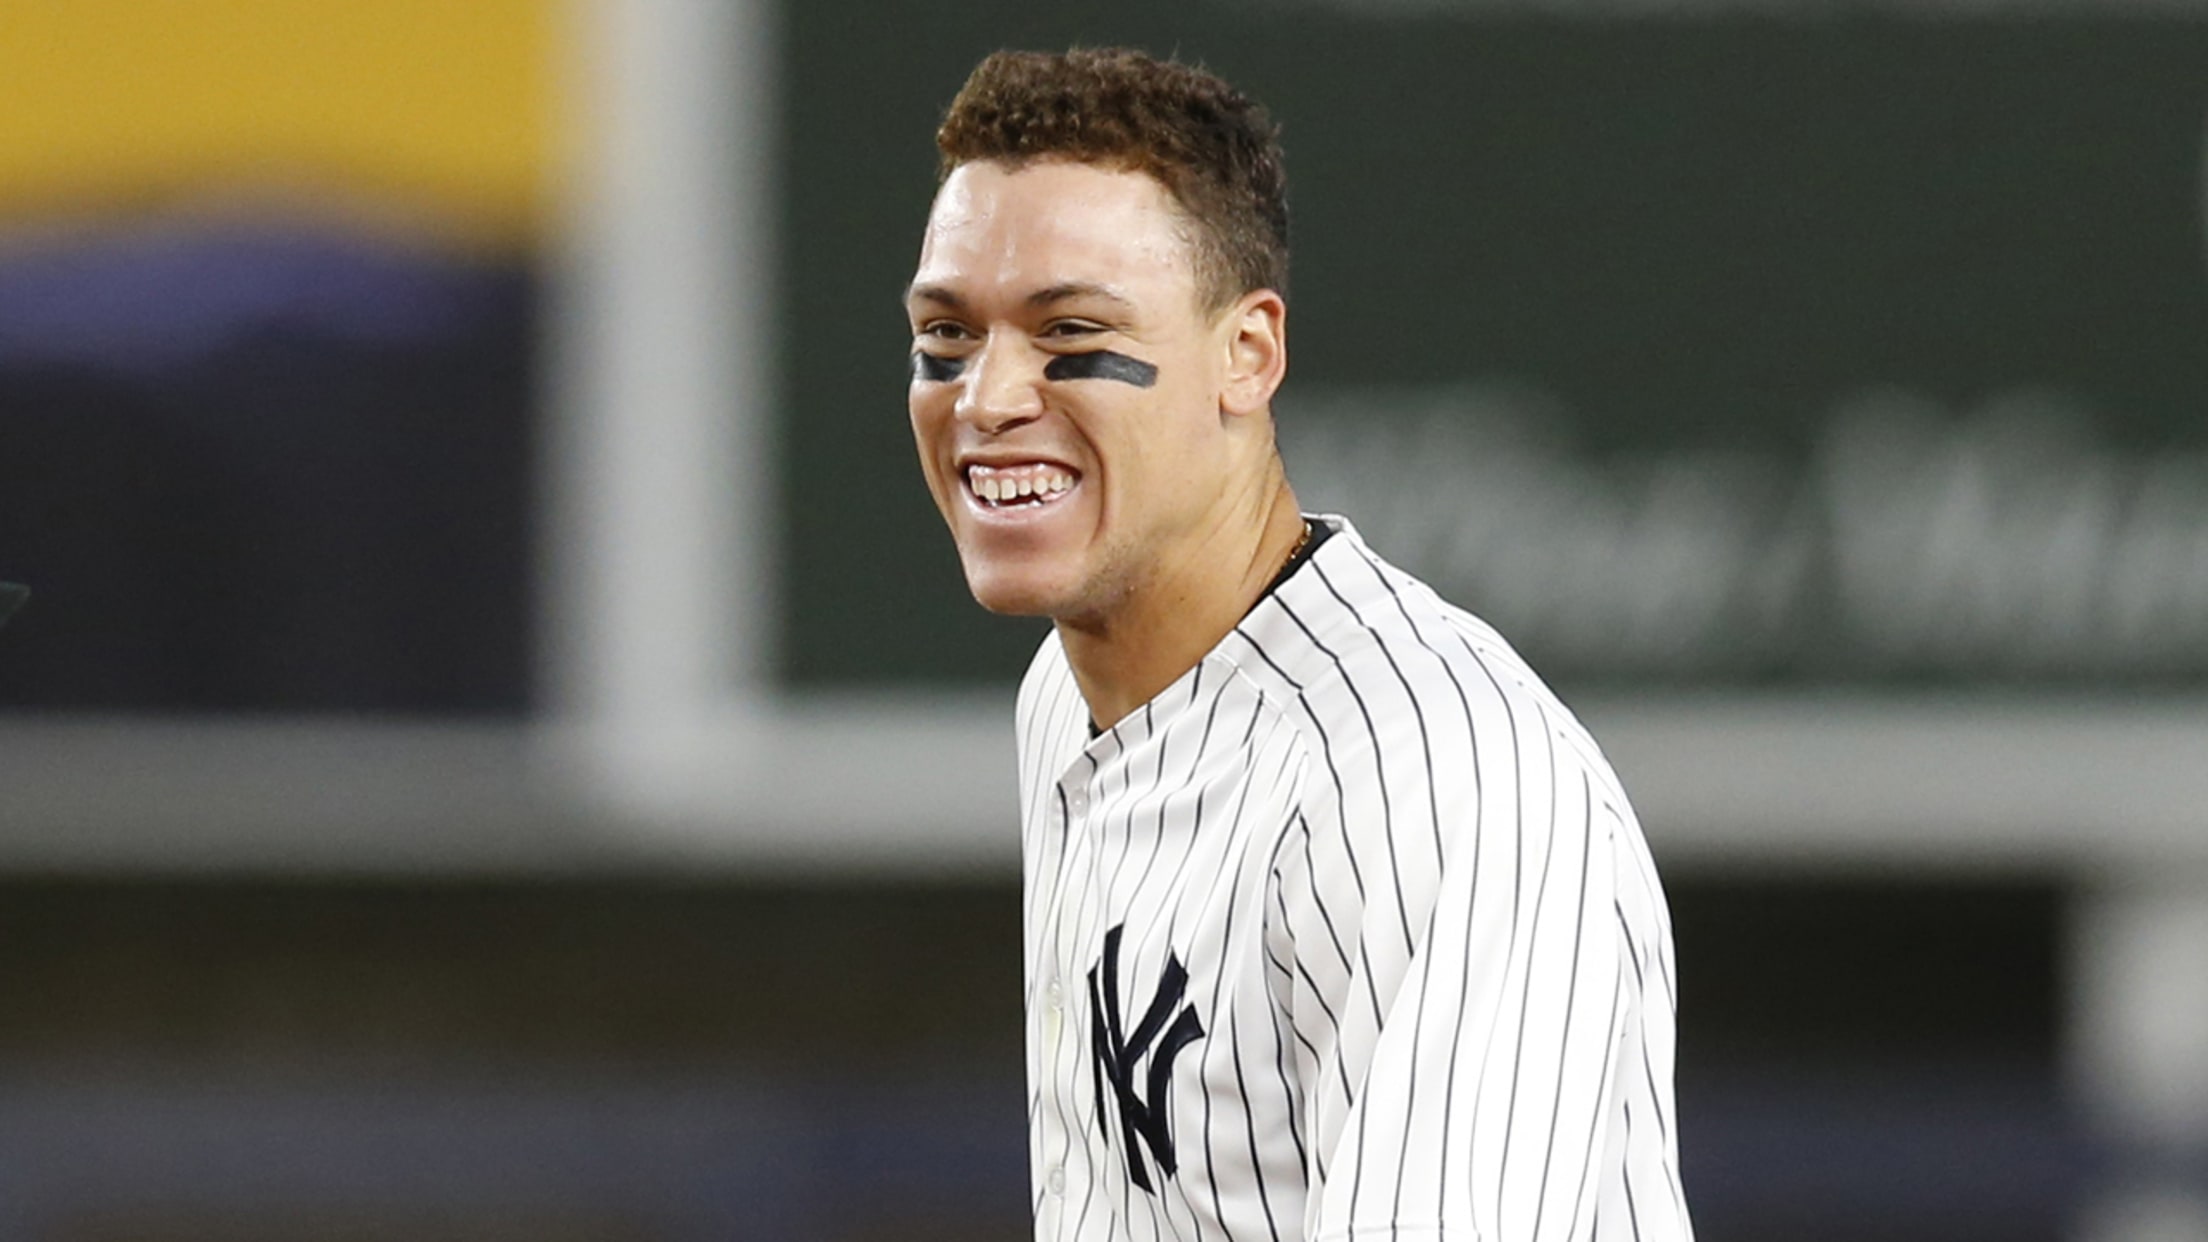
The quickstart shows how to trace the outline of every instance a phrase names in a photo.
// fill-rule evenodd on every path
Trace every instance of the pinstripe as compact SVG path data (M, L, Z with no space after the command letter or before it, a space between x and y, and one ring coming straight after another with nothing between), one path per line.
M1276 1020L1267 1024L1273 1032L1274 1058L1275 1069L1279 1079L1284 1107L1296 1124L1291 1125L1287 1132L1296 1152L1296 1167L1300 1169L1308 1168L1308 1153L1302 1137L1301 1124L1302 1101L1289 1067L1288 1042L1280 1033L1280 1022Z
M1082 1116L1083 1100L1076 1098L1070 1103L1071 1125L1065 1128L1064 1146L1069 1164L1075 1147L1076 1136L1087 1134L1092 1124L1100 1120L1094 1100L1088 1101L1091 1111L1087 1119ZM1086 912L1097 895L1094 883L1082 884L1073 917L1077 940L1089 940L1091 921ZM1089 834L1069 828L1070 841L1066 854L1067 859L1085 858L1091 847ZM1082 1211L1082 1221L1086 1221L1095 1201L1096 1178L1088 1180ZM1100 770L1094 757L1083 755L1091 771L1083 783L1095 780ZM1060 972L1062 979L1079 978L1069 972ZM1069 1022L1063 1025L1078 1026L1078 1022Z
M1063 719L1069 707L1068 698L1078 698L1077 687L1071 678L1064 678L1054 687L1049 708L1042 718L1046 723L1044 727L1053 734L1063 731ZM1048 757L1048 749L1035 746L1030 764L1023 764L1024 789L1030 791L1040 789L1044 783L1044 765Z
M1334 787L1337 806L1346 801L1346 790L1339 770L1334 763L1332 740L1324 725L1305 703L1298 702L1319 741L1321 760ZM1361 907L1367 899L1363 874L1354 847L1344 836L1343 847ZM1307 816L1304 822L1308 858L1314 846ZM1371 996L1376 1018L1381 1017L1381 1005L1376 992ZM1346 951L1342 954L1346 966L1351 960ZM1338 931L1334 941L1340 946ZM1313 896L1316 901L1318 895L1314 886Z
M1191 769L1185 785L1195 787L1194 805L1187 833L1193 837L1201 833L1203 801L1207 791L1195 782L1195 770L1207 751L1213 720L1216 716L1219 698L1215 697L1207 713L1203 734L1204 745L1199 747L1191 760ZM1251 716L1237 745L1237 750L1247 750L1261 716L1254 703ZM1229 822L1238 821L1247 798L1249 786L1245 785L1238 793L1234 811L1229 816ZM1163 804L1161 802L1159 827L1161 838L1163 834ZM1178 933L1177 923L1170 931ZM1176 921L1180 911L1176 909Z
M1660 1140L1668 1145L1670 1141L1670 1126L1661 1102L1669 1095L1650 1061L1648 1045L1644 1042L1640 1048L1644 1076L1649 1089L1649 1096ZM1667 985L1664 994L1668 1001L1672 994ZM1663 976L1659 973L1658 979L1662 980ZM1660 958L1657 964L1661 968Z
M1047 639L1030 668L1019 711L1027 896L1031 1156L1038 1237L1092 1242L1474 1236L1560 1242L1629 1229L1649 1242L1690 1240L1668 1116L1674 994L1660 884L1614 776L1586 734L1494 632L1371 554L1343 524L1211 653L1136 712L1096 735L1060 645ZM1088 976L1107 931L1121 931L1114 1005L1138 1015L1154 1013L1166 962L1180 963L1202 1035L1164 1065L1144 1045L1124 1049L1142 1114L1095 1099L1088 989L1066 987L1062 1015L1041 1003L1048 984ZM1156 1175L1146 1190L1128 1172L1140 1159Z
M1218 1185L1215 1160L1207 1158L1205 1163L1205 1174L1213 1205L1214 1218L1224 1221L1226 1217L1225 1205ZM1203 1128L1207 1157L1213 1147L1213 1094L1207 1091L1203 1095ZM1198 785L1196 802L1190 827L1191 836L1201 834L1204 789ZM1220 700L1216 693L1207 715L1204 735L1207 743ZM1253 710L1250 727L1254 730L1256 714ZM1200 747L1195 761L1201 760L1204 747Z
M1345 681L1358 706L1373 751L1376 781L1381 793L1383 840L1393 841L1393 818L1386 796L1379 737L1362 699L1351 682ZM1344 1111L1358 1118L1358 1146L1361 1151L1369 1109L1358 1109L1358 1078L1349 1071L1337 1022L1336 1055L1343 1085ZM1368 944L1362 941L1352 973L1363 976L1377 1027L1385 1024L1385 1004L1380 996ZM1329 773L1337 789L1336 806L1346 819L1349 812L1350 797L1333 759L1330 741L1322 727L1320 735ZM1331 661L1338 678L1344 671L1341 660L1312 634L1310 627L1282 600L1280 608L1306 635L1314 647ZM1351 835L1345 831L1338 838L1357 883L1361 907L1369 902ZM1350 1167L1352 1211L1362 1192L1365 1162L1360 1159ZM1399 916L1404 908L1400 871L1391 865ZM1315 904L1325 909L1314 882L1312 891ZM1407 920L1403 926L1406 944L1412 940ZM1315 858L1305 874L1311 879L1316 873ZM1307 820L1304 828L1307 841L1311 836ZM1311 713L1315 728L1319 717Z
M1342 941L1338 928L1334 924L1330 910L1320 901L1317 889L1313 886L1308 890L1321 917L1321 922L1328 934L1327 938L1346 975L1354 970L1354 963ZM1308 860L1310 852L1311 832L1308 817L1299 813L1296 822L1305 841L1305 855ZM1328 1016L1338 1028L1340 1022L1329 1005L1324 1008ZM1312 884L1307 865L1305 877L1307 885ZM1316 981L1311 979L1306 970L1306 980L1316 986Z
M1630 1162L1628 1162L1621 1178L1628 1211L1628 1221L1632 1238L1639 1242L1641 1235L1638 1213L1634 1195ZM1623 1126L1628 1137L1628 1150L1630 1150L1630 1138L1632 1131L1632 1111L1629 1103L1622 1107Z
M1355 702L1368 735L1371 739L1376 771L1375 785L1379 795L1383 819L1383 840L1391 845L1390 874L1395 884L1396 903L1406 945L1415 945L1401 888L1401 871L1392 855L1393 831L1393 813L1384 772L1381 768L1382 756L1378 732L1364 698L1353 680L1343 677L1341 681ZM1339 672L1342 668L1341 658L1323 644L1288 604L1282 600L1280 607L1310 638L1314 646L1331 660ZM1355 851L1350 851L1353 865ZM1362 891L1362 877L1360 872L1360 887Z
M1547 1193L1553 1162L1555 1140L1562 1104L1564 1077L1559 1074L1553 1095L1549 1126L1549 1140L1544 1156L1542 1176L1536 1196L1535 1237L1540 1235L1540 1222L1547 1207ZM1563 1051L1569 1048L1572 1022L1577 1015L1576 1002L1584 918L1574 919L1571 963L1568 978L1564 1028L1561 1034L1559 1060L1564 1060ZM1582 774L1583 800L1587 805L1586 833L1582 850L1579 893L1574 909L1584 909L1592 852L1592 790Z
M1328 1022L1328 1041L1333 1050L1334 1067L1346 1105L1355 1096L1355 1082L1342 1048L1343 1018L1326 1000L1326 989L1299 957L1298 966ZM1357 962L1351 958L1342 944L1331 913L1317 889L1308 862L1303 872L1311 901L1319 913L1342 965L1345 976L1352 979L1358 978ZM1308 858L1311 836L1308 818L1299 816ZM1323 1153L1319 1162L1322 1173L1330 1171ZM1379 1008L1377 993L1372 992L1376 1015Z
M1418 731L1422 762L1427 773L1435 768L1432 743L1418 696L1384 637L1375 643L1402 689ZM1424 783L1437 868L1443 865L1446 853L1441 833L1442 818L1438 800L1437 782L1429 780ZM1401 1216L1404 1181L1402 1171L1408 1166L1413 1135L1412 1128L1406 1124L1401 1135L1399 1152L1393 1168L1397 1171L1390 1215ZM1361 624L1364 619L1330 579L1322 566L1314 564L1311 570L1333 598ZM1407 1114L1417 1097L1417 1063L1415 1058L1406 1074L1403 1092ZM1419 1044L1425 1021L1424 988L1421 1002L1414 1013L1412 1044ZM1424 955L1423 973L1430 980L1432 972L1433 954ZM1430 936L1433 922L1440 910L1430 910L1425 921ZM1414 947L1419 940L1411 936L1406 922L1406 942ZM1369 1109L1360 1115L1361 1139L1363 1125L1370 1115ZM1353 1189L1352 1206L1354 1210L1359 1185ZM1400 883L1398 887L1399 907L1403 906Z
M1307 970L1299 957L1292 971L1286 966L1274 961L1292 980L1300 977L1305 985L1311 987L1330 1023L1337 1026L1330 1009L1325 1006L1323 993L1319 993ZM1315 1063L1325 1060L1324 1056L1312 1042L1300 1026L1291 1021L1290 1030L1297 1042L1301 1044ZM1275 887L1276 909L1281 910L1283 921L1287 918L1284 901L1280 889ZM1274 874L1276 885L1279 878L1277 869Z
M1117 861L1124 865L1127 834L1121 821L1128 815L1127 802L1132 798L1134 753L1126 743L1126 732L1132 716L1107 729L1104 739L1113 749L1101 769L1098 783L1101 790L1101 772L1115 772L1120 778L1118 792L1102 802L1096 814L1098 823L1091 847L1102 851L1113 840L1121 843ZM1139 1218L1134 1213L1136 1189L1130 1179L1115 1181L1120 1201L1118 1218L1124 1226ZM1091 1096L1098 1135L1109 1137L1112 1114L1102 1098ZM1117 1141L1128 1162L1141 1158L1133 1148L1137 1136L1122 1132ZM1111 882L1091 887L1100 902L1108 902L1116 890L1117 866ZM1111 926L1114 920L1106 915L1097 931ZM1157 1235L1153 1221L1152 1236Z
M1237 873L1224 867L1214 879L1212 888L1204 897L1203 908L1223 908L1225 925L1220 938L1222 942L1231 942L1235 902L1220 903L1215 895L1220 882L1232 885ZM1211 1186L1215 1205L1214 1212L1220 1219L1225 1219L1225 1210L1218 1191L1214 1174L1216 1162L1208 1157L1212 1148L1211 1131L1211 1112L1212 1094L1207 1091L1204 1095L1204 1131L1207 1156L1205 1167ZM1230 822L1240 818L1251 786L1245 784L1238 792L1234 811L1229 815ZM1244 740L1254 731L1258 715L1253 712L1250 728ZM1233 1030L1233 1009L1228 1009L1229 1027ZM1191 825L1191 833L1200 831L1200 820ZM1241 1070L1241 1059L1236 1057L1236 1070L1239 1077ZM1240 1046L1238 1034L1232 1041L1235 1046ZM1215 1010L1213 1026L1217 1025Z
M1568 1238L1579 1238L1578 1222L1580 1212L1590 1201L1599 1204L1600 1185L1590 1187L1598 1172L1597 1166L1591 1161L1583 1171L1581 1179L1574 1191L1574 1212L1572 1224L1565 1233ZM1623 996L1622 979L1613 979L1610 1011L1603 1025L1604 1039L1613 1041L1617 1038L1619 1017ZM1589 1121L1590 1144L1599 1144L1603 1136L1601 1119L1612 1084L1606 1080L1603 1090L1596 1094L1596 1111ZM1589 1236L1597 1236L1591 1220ZM1609 1067L1614 1082L1616 1068L1614 1064Z
M1370 560L1360 560L1379 586L1388 593L1412 638L1431 656L1454 692L1464 723L1470 767L1475 819L1468 886L1476 903L1480 887L1479 819L1485 812L1476 725L1470 701L1453 667L1425 637L1401 593ZM1444 1076L1443 1113L1435 1166L1444 1173L1436 1179L1436 1220L1446 1214L1450 1142L1454 1134L1457 1074L1462 1041L1453 1041ZM1470 990L1468 981L1457 989L1456 1029L1462 1029ZM1442 847L1439 809L1435 811L1437 865L1446 865L1446 852ZM1400 1159L1407 1164L1413 1134L1406 1126ZM1430 981L1437 954L1428 953L1424 968ZM1400 1198L1395 1209L1401 1212ZM1438 906L1434 918L1438 921Z
M1261 1177L1257 1183L1259 1202L1266 1222L1267 1234L1274 1242L1280 1242L1281 1238L1278 1223L1274 1216L1265 1182ZM1257 1131L1254 1126L1245 1130L1253 1166L1262 1168L1263 1159ZM1247 1098L1248 1088L1243 1069L1244 1059L1238 1056L1234 1060L1236 1085L1239 1092ZM1229 1032L1237 1047L1241 1044L1238 1016L1230 1012Z
M1506 976L1510 963L1516 959L1520 923L1518 916L1523 878L1524 843L1522 816L1513 814L1511 914L1508 937L1502 959ZM1521 764L1522 747L1515 709L1496 675L1459 635L1468 656L1489 682L1503 708L1510 749L1509 770L1514 778ZM1476 1072L1470 1109L1475 1121L1482 1116L1481 1106L1488 1080L1488 1069L1496 1041L1491 1035L1482 1041L1480 1064ZM1476 959L1471 947L1476 925L1467 919L1465 962L1469 971ZM1499 1183L1495 1209L1499 1214L1501 1202ZM1460 1008L1460 1028L1467 1018ZM1469 1003L1469 989L1465 999Z
M1426 770L1431 773L1435 766L1431 740L1417 692L1396 659L1389 639L1376 633L1374 646L1378 649L1403 690L1405 699L1411 710L1419 735L1422 761ZM1441 832L1441 817L1436 785L1429 781L1424 784L1437 866L1441 864L1446 852ZM1317 579L1351 616L1363 624L1364 619L1334 585L1322 566L1315 564L1311 568Z
M1554 853L1553 845L1544 851L1541 874L1536 888L1531 919L1527 934L1527 964L1522 974L1521 996L1516 1012L1518 1022L1509 1095L1504 1112L1506 1123L1514 1128L1518 1117L1517 1098L1525 1052L1524 1041L1525 1019L1530 999L1533 976L1532 959L1540 934L1541 917ZM1499 1162L1495 1200L1499 1208L1506 1203L1510 1154L1517 1149L1515 1143L1504 1146L1503 1159ZM1552 794L1550 832L1554 831Z
M1326 732L1306 710L1306 714L1320 740L1322 761L1335 788L1337 807L1347 800L1339 769L1333 764L1330 741ZM1316 838L1310 828L1309 819L1306 815L1303 819L1307 858L1311 865L1306 866L1305 877L1311 888L1312 899L1324 914L1326 907L1316 885ZM1339 839L1356 890L1360 910L1366 905L1367 895L1355 848L1345 834ZM1365 954L1350 955L1343 946L1339 933L1329 915L1326 921L1347 970L1355 977ZM1367 974L1368 994L1376 1022L1384 1020L1384 1005Z
M1147 889L1150 877L1163 850L1165 835L1165 807L1178 785L1165 781L1163 775L1169 745L1160 744L1158 748L1157 770L1151 783L1151 791L1156 797L1156 820L1151 838L1151 848L1135 887L1139 891ZM1128 829L1131 835L1138 800L1128 810ZM1117 868L1109 887L1117 890L1119 876ZM1201 680L1201 667L1192 683L1191 699L1193 703L1194 685ZM1191 770L1201 756L1200 749L1191 756ZM1128 854L1122 851L1119 864L1124 865ZM1199 790L1198 799L1200 808L1201 794Z
M1061 782L1056 791L1065 820L1064 834L1066 841L1061 857L1061 869L1070 869L1072 861L1085 846L1085 840L1074 833L1073 817L1065 782ZM1060 1126L1060 1166L1072 1163L1075 1149L1075 1135L1086 1131L1076 1105L1072 1113L1070 1126ZM1087 1232L1091 1212L1095 1204L1096 1179L1084 1178L1082 1198L1075 1219L1073 1235L1077 1237ZM1050 901L1046 911L1046 928L1053 931L1063 917L1064 886L1062 873L1050 890ZM1037 1167L1034 1180L1039 1189L1044 1185L1043 1170ZM1074 914L1078 921L1078 907Z
M1232 943L1235 914L1240 902L1231 900L1223 904L1223 925L1219 939L1222 944ZM1226 1010L1230 1049L1239 1049L1242 1045L1237 1011L1230 1007ZM1246 1113L1244 1131L1250 1147L1253 1168L1263 1168L1258 1151L1256 1130ZM1270 1236L1277 1240L1278 1235L1264 1183L1260 1179L1258 1186L1261 1206L1265 1212ZM1244 1076L1244 1058L1238 1054L1232 1058L1240 1096L1247 1100L1249 1094ZM1222 868L1219 880L1227 882L1230 890L1239 890L1239 872ZM1207 1170L1216 1168L1207 1122L1206 1137ZM1238 801L1235 816L1239 818L1246 801ZM1250 787L1246 784L1237 796L1245 800ZM1222 1204L1215 1211L1224 1220L1225 1212ZM1207 1091L1207 1109L1211 1095ZM1216 905L1216 898L1206 900Z
M1281 1083L1282 1105L1293 1123L1300 1120L1301 1098L1288 1068L1287 1042L1281 1035L1277 1011L1268 1007L1266 1025L1273 1033L1274 1063ZM1291 835L1288 824L1283 823L1275 834L1260 881L1273 898L1276 906L1279 900L1278 881L1278 860ZM1295 1123L1286 1130L1296 1152L1296 1169L1307 1168L1308 1155L1301 1132ZM1293 975L1274 958L1264 938L1266 920L1260 919L1260 947L1267 961L1292 979ZM1289 766L1297 753L1284 747L1281 767L1275 774L1275 782L1290 780Z

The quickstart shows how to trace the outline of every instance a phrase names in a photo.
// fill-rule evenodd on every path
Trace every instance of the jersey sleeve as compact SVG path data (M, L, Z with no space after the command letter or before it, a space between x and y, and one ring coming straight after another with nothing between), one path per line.
M1641 991L1619 898L1620 834L1638 833L1605 765L1574 743L1581 736L1552 700L1476 670L1412 678L1383 662L1338 709L1308 712L1314 762L1302 814L1279 855L1270 948L1292 967L1288 1007L1304 1079L1309 1185L1305 1236L1330 1242L1370 1239L1552 1242L1612 1235L1597 1219L1623 1202L1617 1182L1631 1173L1621 1086L1629 1072L1639 1081ZM1660 1159L1644 1167L1642 1194L1675 1201L1675 1178ZM1684 1235L1635 1225L1646 1240ZM1668 1047L1658 1093L1668 1096Z

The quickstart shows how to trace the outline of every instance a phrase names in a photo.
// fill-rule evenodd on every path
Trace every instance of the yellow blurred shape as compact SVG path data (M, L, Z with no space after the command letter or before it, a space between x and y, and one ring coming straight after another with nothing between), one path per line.
M390 211L494 244L526 241L540 220L551 140L557 0L0 0L0 215L102 214L204 197L280 190L378 211Z

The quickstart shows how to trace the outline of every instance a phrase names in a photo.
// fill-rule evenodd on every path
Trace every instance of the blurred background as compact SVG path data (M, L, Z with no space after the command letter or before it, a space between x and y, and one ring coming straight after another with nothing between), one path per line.
M1632 791L1670 890L1681 976L1679 1112L1688 1192L1704 1239L2158 1242L2208 1238L2208 10L2186 0L1126 0L1106 12L988 0L925 9L878 0L25 0L0 7L0 575L35 592L0 637L0 1237L32 1239L1013 1239L1027 1232L1009 694L1040 629L979 612L909 458L900 305L933 184L932 126L971 64L993 47L1125 42L1203 62L1268 103L1285 131L1296 215L1295 363L1279 416L1298 490L1509 634L1591 723Z

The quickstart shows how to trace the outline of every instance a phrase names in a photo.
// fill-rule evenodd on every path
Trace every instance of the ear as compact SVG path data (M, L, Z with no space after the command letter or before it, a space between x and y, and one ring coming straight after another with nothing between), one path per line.
M1284 299L1275 291L1263 288L1244 295L1224 313L1220 322L1225 361L1219 405L1223 414L1245 416L1265 411L1286 373L1287 357Z

